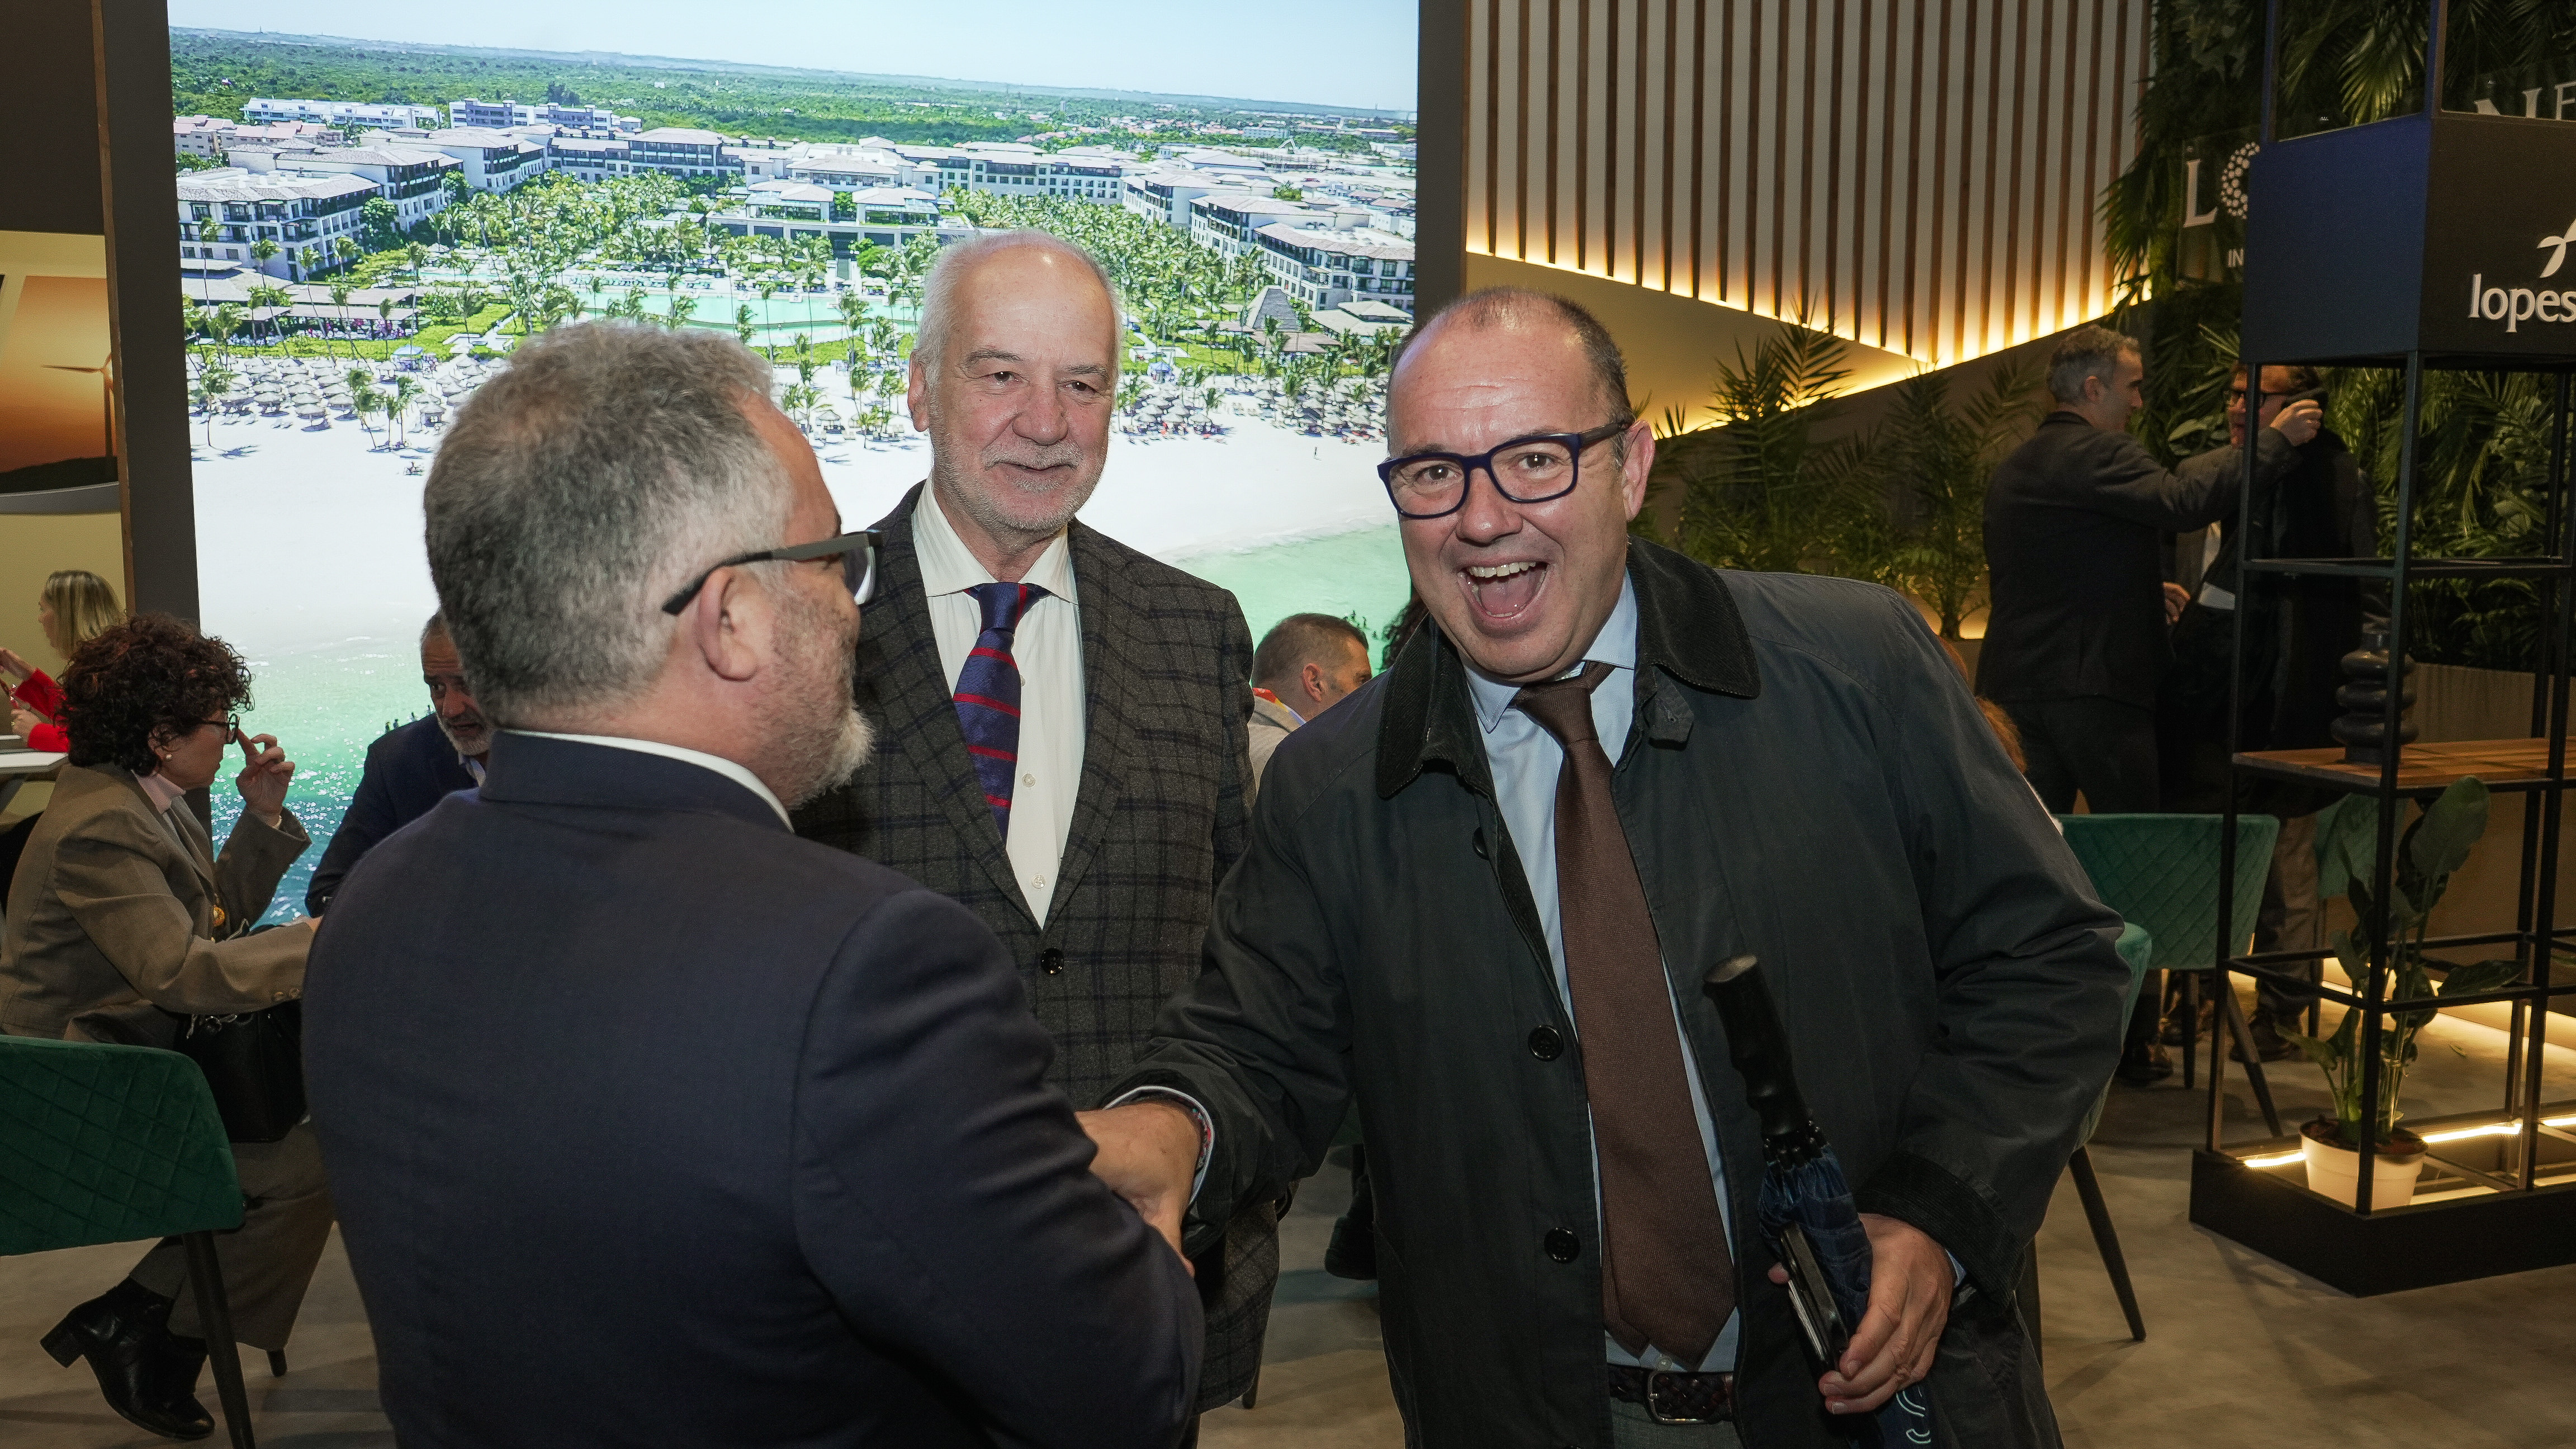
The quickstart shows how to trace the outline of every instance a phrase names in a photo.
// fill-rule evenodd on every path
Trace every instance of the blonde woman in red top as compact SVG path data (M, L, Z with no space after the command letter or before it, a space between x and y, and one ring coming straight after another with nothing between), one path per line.
M47 640L57 654L67 659L75 648L124 618L125 613L108 581L85 570L57 570L49 576L39 595L37 618ZM57 682L12 650L0 647L0 677L11 682L11 732L23 736L29 749L60 752L69 749L60 721L62 692Z

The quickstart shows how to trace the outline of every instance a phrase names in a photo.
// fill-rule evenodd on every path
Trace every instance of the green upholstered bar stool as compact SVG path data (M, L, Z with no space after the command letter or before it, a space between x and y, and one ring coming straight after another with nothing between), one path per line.
M2224 816L2175 814L2060 815L2067 840L2104 903L2149 931L2158 968L2185 973L2187 1014L2196 1023L2202 981L2216 971L2219 861ZM2280 822L2269 815L2239 815L2231 923L2239 948L2252 936ZM2217 1015L2236 1042L2260 1108L2276 1136L2281 1129L2259 1056L2232 991L2216 991ZM2196 1032L2185 1038L2184 1085L2192 1086L2198 1042Z
M178 1235L184 1245L224 1417L234 1449L254 1449L244 1384L212 1234L242 1225L244 1204L228 1139L203 1075L185 1056L158 1049L0 1036L0 1256Z

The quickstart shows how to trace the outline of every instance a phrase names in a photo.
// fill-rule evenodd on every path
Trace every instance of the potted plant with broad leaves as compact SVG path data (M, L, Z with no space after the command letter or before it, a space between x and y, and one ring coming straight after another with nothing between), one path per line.
M2399 1097L2407 1069L2416 1060L2419 1033L2437 1012L2429 1007L2393 1014L2381 1026L2375 1101L2364 1102L2363 1011L2348 1008L2334 1034L2322 1039L2284 1032L2327 1077L2334 1108L2301 1128L2309 1188L2348 1205L2354 1204L2364 1133L2375 1146L2373 1208L2405 1206L2420 1174L2426 1146L2415 1134L2397 1126ZM2412 1001L2498 990L2521 976L2523 964L2511 959L2428 963L2422 951L2432 912L2488 824L2489 790L2472 776L2458 781L2418 812L2399 838L2386 922L2389 998ZM2372 889L2378 836L2377 801L2349 796L2332 813L2321 849L2321 895L2340 882L2357 918L2353 930L2335 932L2332 945L2349 981L2364 982L2375 949ZM2438 991L2429 968L2446 971Z

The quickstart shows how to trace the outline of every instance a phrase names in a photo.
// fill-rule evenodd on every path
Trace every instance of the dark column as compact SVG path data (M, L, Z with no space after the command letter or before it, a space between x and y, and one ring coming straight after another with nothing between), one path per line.
M1465 46L1466 0L1421 0L1418 26L1416 258L1415 299L1417 315L1425 315L1457 297L1463 289L1464 255Z
M166 0L90 0L112 328L118 450L123 478L128 572L132 606L196 619L199 607L181 298Z

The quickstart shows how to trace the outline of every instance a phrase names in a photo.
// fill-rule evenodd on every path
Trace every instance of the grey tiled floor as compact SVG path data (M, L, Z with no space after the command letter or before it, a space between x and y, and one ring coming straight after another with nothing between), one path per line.
M2130 1344L2071 1188L2062 1184L2041 1239L2047 1374L2070 1449L2282 1449L2441 1446L2445 1449L2548 1449L2576 1444L2576 1266L2369 1299L2350 1298L2187 1224L2188 1153L2205 1121L2205 1096L2173 1086L2116 1092L2092 1148L2142 1301L2150 1338ZM1306 1185L1283 1231L1283 1277L1257 1409L1226 1408L1208 1417L1202 1442L1211 1449L1401 1449L1403 1434L1387 1390L1370 1289L1322 1274L1323 1244L1347 1194L1346 1178L1333 1168ZM157 1444L106 1412L84 1370L57 1370L35 1341L65 1308L115 1280L140 1252L120 1245L0 1261L0 1445L8 1449L82 1449ZM393 1441L375 1404L372 1345L336 1238L297 1329L290 1377L272 1382L254 1357L249 1367L261 1442L273 1449L388 1449ZM2427 1042L2408 1097L2417 1115L2485 1106L2502 1045L2496 1034L2445 1022ZM2273 1071L2285 1118L2310 1116L2323 1097L2314 1071L2286 1063ZM2576 1054L2552 1049L2549 1097L2576 1098ZM2252 1119L2241 1101L2230 1120Z

